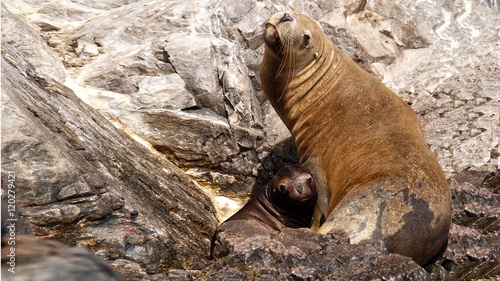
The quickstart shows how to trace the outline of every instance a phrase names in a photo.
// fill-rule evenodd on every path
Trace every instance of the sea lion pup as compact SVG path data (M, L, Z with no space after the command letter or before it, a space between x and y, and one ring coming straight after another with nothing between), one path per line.
M295 228L310 227L317 196L316 186L311 174L308 170L298 165L289 165L280 169L269 183L246 203L243 208L227 219L224 223L229 221L240 220L254 220L263 224L276 231L280 231L287 227Z
M408 105L378 80L363 70L331 42L317 23L304 15L293 12L275 14L267 21L264 34L265 50L260 70L260 77L264 91L276 111L291 133L297 147L301 164L313 173L318 189L318 200L315 208L312 229L321 233L326 233L334 229L347 231L352 244L367 239L383 239L390 252L412 257L418 264L424 264L437 254L446 241L451 221L451 193L442 170L425 139L416 115Z
M318 193L317 192L316 185L310 171L298 165L289 165L280 169L268 183L259 191L237 212L222 223L213 235L211 240L210 259L214 258L217 237L221 231L228 222L240 220L252 220L258 222L257 229L264 229L272 231L282 231L285 227L296 228L310 228Z

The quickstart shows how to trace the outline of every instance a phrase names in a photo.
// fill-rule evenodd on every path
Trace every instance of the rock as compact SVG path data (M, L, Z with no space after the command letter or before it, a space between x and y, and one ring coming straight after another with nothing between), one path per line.
M28 280L51 281L76 280L101 281L114 281L123 280L120 276L101 261L93 256L90 252L82 248L72 247L67 247L63 244L49 239L44 240L26 236L17 236L15 242L14 261L12 266L7 264L12 263L9 257L12 253L8 244L8 240L5 236L2 241L2 275L4 280L15 281Z
M258 222L234 221L229 221L218 228L212 239L212 243L211 258L220 258L226 256L230 253L234 253L236 248L241 247L244 249L248 247L248 238L255 238L256 243L264 243L269 242L272 234L276 234L277 232L269 229L264 225Z
M257 171L253 167L259 165L259 160L247 152L255 150L262 143L263 135L261 109L249 76L253 75L241 61L240 47L230 41L213 37L210 32L210 21L204 19L204 11L212 8L215 3L190 1L201 9L200 15L192 14L187 4L177 5L160 1L150 1L146 4L139 2L124 6L120 9L112 9L86 22L78 29L69 28L51 36L51 40L65 46L58 48L70 50L70 54L65 56L69 71L88 87L106 90L108 97L104 103L101 92L91 93L90 103L129 128L183 168L207 168L231 177L243 177L241 185L235 188L247 194L251 191ZM111 33L95 26L108 26L115 29L117 33ZM128 19L131 13L144 21L137 20L132 24ZM208 129L200 133L197 123ZM183 14L186 18L179 23L179 14ZM177 133L173 135L164 134L170 131ZM99 50L92 53L86 49ZM193 150L191 144L198 148Z
M2 43L16 48L19 52L19 56L23 57L24 59L32 61L31 70L36 72L40 75L44 75L53 79L59 82L64 82L65 78L64 66L59 58L39 35L37 31L22 20L8 11L2 2L1 16L2 18ZM28 71L28 64L19 64L18 66L24 71ZM39 59L39 57L47 58L45 59ZM16 60L20 62L22 60Z
M224 224L216 239L215 262L205 270L210 270L206 273L209 280L232 278L232 276L255 276L250 280L262 280L269 278L276 280L287 280L291 279L304 280L326 279L343 280L369 280L378 278L420 280L430 280L429 274L409 258L396 255L388 255L387 249L383 243L373 241L351 246L345 233L334 233L327 235L321 235L306 229L291 229L287 228L281 233L270 231L254 221L232 221ZM245 272L235 270L245 268Z
M454 206L453 207L454 211L452 215L455 221L463 225L468 224L478 228L491 227L492 229L496 229L500 228L500 204L498 195L486 188L477 187L467 182L459 184L453 178L451 182L452 195L455 199L453 202ZM491 224L497 224L495 226Z
M453 218L454 222L460 225L471 227L480 231L485 234L490 234L494 233L500 229L500 197L498 185L499 169L496 173L492 173L487 177L485 177L483 183L474 185L467 181L470 177L461 175L468 174L474 176L476 172L463 172L456 177L450 179L450 187L452 191L453 201Z
M434 262L426 266L426 270L430 272L434 280L482 279L489 278L493 279L500 276L500 269L498 262L500 255L499 237L500 231L500 208L499 203L500 195L498 187L500 169L487 175L482 183L474 185L467 180L477 181L478 174L485 174L474 171L464 171L449 180L452 191L453 201L453 222L450 232L447 250Z
M43 72L37 61L50 61L51 56L29 57L19 50L16 46L28 46L26 42L13 42L2 40L2 188L6 197L8 184L16 191L13 213L29 223L29 231L37 236L55 238L69 245L85 246L115 269L125 276L144 278L142 274L158 273L172 267L180 268L203 267L208 263L209 238L217 222L214 208L210 200L192 181L187 175L166 159L149 150L115 127L92 108L84 103L68 88L59 83ZM125 260L130 266L121 268Z

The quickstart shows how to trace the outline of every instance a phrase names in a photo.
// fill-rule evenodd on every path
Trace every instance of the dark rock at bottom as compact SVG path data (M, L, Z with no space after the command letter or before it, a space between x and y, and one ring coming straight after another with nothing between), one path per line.
M57 241L49 239L41 239L24 235L20 235L10 240L8 236L2 237L2 280L19 281L35 280L40 281L68 280L93 281L114 281L123 280L120 276L104 263L90 253L90 251L80 247L68 247Z
M324 235L312 232L308 229L296 229L286 228L280 233L271 231L253 221L233 221L225 224L215 239L214 262L204 270L193 275L186 274L180 278L178 270L168 275L171 280L294 280L370 280L374 279L413 280L430 280L430 275L421 267L416 264L412 259L398 255L388 254L386 246L381 241L367 241L356 245L350 244L346 235L341 232L337 232Z
M296 229L286 228L280 232L271 230L255 221L231 221L224 224L218 231L214 244L214 259L207 267L189 270L183 269L170 269L168 272L139 276L123 276L123 280L380 280L500 280L500 245L499 240L500 218L500 200L499 196L500 170L488 175L481 184L471 184L460 175L449 180L453 196L453 222L449 235L448 245L435 260L423 267L418 266L411 258L389 253L382 241L365 241L357 245L350 244L346 235L340 231L324 235L313 232L308 229ZM21 264L18 268L22 273L9 280L27 280L36 275L39 280L69 280L67 276L77 277L81 280L119 280L119 276L101 262L82 249L74 248L66 248L58 242L19 236L19 250L16 254L16 259ZM2 264L6 263L8 247L3 247L2 252ZM8 245L7 237L4 237L3 246ZM39 279L45 276L50 279Z
M453 223L450 230L447 250L432 263L425 267L431 274L432 280L500 280L500 177L500 170L489 173L466 170L451 178L449 182L452 193L452 215Z

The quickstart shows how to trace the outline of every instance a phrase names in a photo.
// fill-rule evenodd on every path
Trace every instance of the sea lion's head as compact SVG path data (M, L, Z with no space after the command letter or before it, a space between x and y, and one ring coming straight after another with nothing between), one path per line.
M319 37L325 35L322 29L317 23L306 16L295 12L281 12L272 15L266 23L264 34L264 42L269 49L285 63L299 69L310 63L320 55Z
M269 184L268 195L275 206L293 213L296 212L302 213L305 211L309 212L313 210L317 199L317 191L315 182L309 170L298 165L291 165L283 167L279 170Z

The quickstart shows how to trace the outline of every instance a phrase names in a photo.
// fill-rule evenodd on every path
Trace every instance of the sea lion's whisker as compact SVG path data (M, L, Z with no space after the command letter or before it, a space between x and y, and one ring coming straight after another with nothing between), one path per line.
M286 45L287 46L284 60L282 62L283 65L287 63L288 63L288 71L286 79L286 84L284 85L289 85L289 84L293 79L293 72L291 71L295 64L295 61L296 57L292 47L293 41L294 36L290 36L287 41L288 41ZM285 94L288 88L284 87L282 92L278 100L279 103Z
M285 44L284 45L280 39L281 44L280 45L279 52L284 53L284 58L280 63L280 65L277 72L275 76L275 79L278 79L284 68L285 67L287 51Z
M290 59L291 49L286 47L287 46L288 46L289 42L286 42L288 43L284 45L285 47L283 60L281 61L280 66L279 75L283 71L287 63ZM286 90L286 87L284 87L277 101L277 102L281 102L280 101L284 95ZM287 77L286 80L288 84L289 78L289 73L287 73ZM278 78L277 76L276 78ZM285 85L287 85L286 83Z

